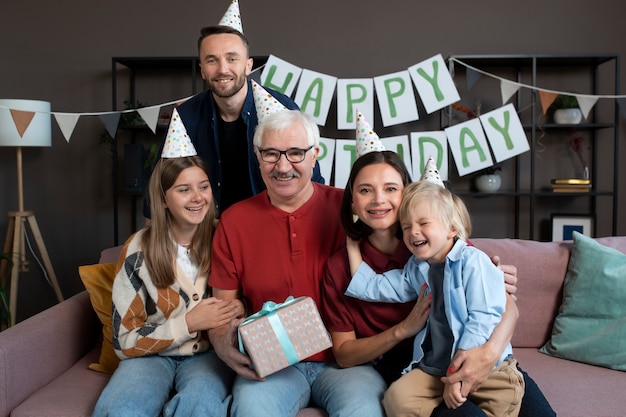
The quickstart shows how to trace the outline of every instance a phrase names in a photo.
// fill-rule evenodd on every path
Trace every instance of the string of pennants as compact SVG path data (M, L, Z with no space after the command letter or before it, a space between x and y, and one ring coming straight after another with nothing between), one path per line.
M261 84L292 97L302 110L312 116L320 126L325 126L333 96L337 101L337 130L354 130L356 125L354 109L358 107L368 120L374 120L374 94L377 99L382 122L385 127L420 120L414 92L415 88L428 115L460 100L455 84L440 53L401 71L372 78L343 79L299 67L270 54L266 64L250 76L259 79ZM417 132L390 138L380 138L388 149L395 150L402 155L414 178L419 177L429 155L434 157L443 180L448 179L447 145L451 149L460 177L493 165L487 141L498 163L529 150L528 141L514 106L506 103L521 87L537 91L544 114L558 95L570 95L576 97L585 119L599 99L616 99L626 118L626 95L591 95L545 89L508 80L471 66L455 58L450 58L451 62L467 67L468 88L482 75L499 80L503 107L462 123L447 128L443 131ZM155 105L118 111L79 113L51 112L68 144L79 119L84 116L98 116L111 137L115 138L121 114L137 112L149 128L155 133L162 108L185 101L187 97ZM354 138L351 131L348 139L322 138L322 151L319 158L323 176L329 179L334 165L335 171L335 184L346 184L349 168L356 157ZM9 109L21 136L35 112ZM8 108L0 105L0 110Z

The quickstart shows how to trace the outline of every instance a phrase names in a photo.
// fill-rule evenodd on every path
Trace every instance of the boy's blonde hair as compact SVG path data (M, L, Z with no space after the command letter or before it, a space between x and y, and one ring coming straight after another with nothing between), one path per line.
M425 201L429 205L434 216L446 225L457 232L457 237L463 240L467 240L471 233L471 220L468 211L462 199L447 189L437 184L424 180L409 184L404 190L401 203L398 210L398 215L401 223L411 216L417 204Z

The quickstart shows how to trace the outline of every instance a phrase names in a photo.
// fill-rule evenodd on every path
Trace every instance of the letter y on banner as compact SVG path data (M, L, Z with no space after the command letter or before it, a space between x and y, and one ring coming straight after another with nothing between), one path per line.
M428 114L432 113L451 104L461 100L453 80L441 55L441 53L431 58L413 66L408 69L420 97Z
M513 157L529 150L529 146L527 138L516 110L512 103L484 114L479 117L490 144L497 163L502 161Z

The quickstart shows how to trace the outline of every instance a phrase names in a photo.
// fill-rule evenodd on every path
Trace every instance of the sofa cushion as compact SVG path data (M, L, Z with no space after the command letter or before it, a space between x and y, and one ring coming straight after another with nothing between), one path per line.
M574 231L572 253L564 284L562 305L553 327L551 339L541 348L541 352L553 356L624 371L626 371L626 255L614 249L604 246L590 238Z
M112 373L117 367L120 360L113 349L112 342L112 321L111 317L112 305L112 287L116 272L116 263L104 263L102 264L79 266L79 274L84 285L89 295L92 306L98 317L102 325L102 346L98 362L90 363L89 368L96 371L107 373Z
M100 352L99 348L95 348L63 373L28 398L11 412L11 417L37 417L41 416L54 417L90 417L93 413L94 408L100 394L109 380L109 375L93 372L88 369L87 365L97 359Z
M471 238L472 243L490 256L499 255L502 264L514 264L518 270L518 279L517 290L519 317L511 343L515 347L530 347L539 348L549 339L554 318L558 312L561 299L561 290L564 277L566 273L571 244L564 242L543 242L515 239L505 239Z
M540 353L537 348L513 348L513 354L520 366L537 383L558 417L615 417L624 415L624 385L626 378L626 374L623 372L557 358Z

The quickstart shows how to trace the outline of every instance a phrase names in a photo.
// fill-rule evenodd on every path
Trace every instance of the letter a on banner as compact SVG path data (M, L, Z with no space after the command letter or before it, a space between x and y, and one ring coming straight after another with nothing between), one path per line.
M288 96L291 96L299 79L302 69L270 54L261 75L261 85L278 91Z
M402 71L396 73L374 78L374 82L380 109L382 121L385 127L399 124L414 121L419 119L415 98L408 71Z
M337 130L356 129L356 115L355 108L358 108L369 120L373 120L374 111L373 104L373 79L339 79L337 83Z
M474 119L446 128L445 130L450 148L456 164L459 175L463 176L491 166L493 163L488 145L479 119Z
M304 69L302 73L294 101L296 102L302 111L312 116L317 124L321 126L325 126L331 103L334 94L337 78L332 76L327 75Z
M513 157L529 150L529 146L527 138L516 110L512 103L484 114L479 117L490 144L497 163L502 161Z
M452 78L441 55L440 54L413 66L408 69L420 97L428 114L432 113L451 104L460 100L460 97Z

